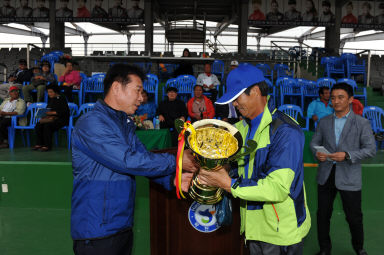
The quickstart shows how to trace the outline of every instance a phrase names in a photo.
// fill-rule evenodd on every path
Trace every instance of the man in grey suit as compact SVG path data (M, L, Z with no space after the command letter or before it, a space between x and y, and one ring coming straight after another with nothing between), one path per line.
M352 244L354 249L358 255L365 255L367 254L363 247L364 238L361 205L361 192L362 182L361 167L360 163L363 159L374 156L376 152L376 146L370 123L367 119L353 113L350 106L353 100L353 91L352 87L344 83L340 83L333 86L331 93L331 101L335 112L321 119L310 144L311 149L315 156L319 162L319 166L317 175L318 189L318 207L317 214L318 240L320 248L319 255L328 255L331 251L331 241L329 233L330 229L330 220L332 213L335 196L339 191L342 201L343 207L352 237ZM323 146L329 153L328 155L324 150L315 146Z

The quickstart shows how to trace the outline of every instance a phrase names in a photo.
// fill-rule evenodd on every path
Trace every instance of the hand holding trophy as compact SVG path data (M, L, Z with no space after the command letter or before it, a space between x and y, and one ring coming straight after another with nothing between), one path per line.
M177 157L176 188L178 198L185 197L183 193L182 185L186 181L182 182L183 177L181 164L184 157L183 155L185 144L191 151L196 161L200 167L207 171L225 171L222 166L238 158L248 154L256 149L258 144L250 142L247 147L242 148L243 144L243 140L238 130L227 122L214 119L205 119L196 122L192 125L191 123L178 120L175 121L175 125L179 132L179 141ZM222 200L223 189L210 186L199 181L198 172L195 172L193 177L191 186L188 192L190 197L201 204L215 204ZM209 179L205 178L204 183ZM243 153L239 152L243 149Z

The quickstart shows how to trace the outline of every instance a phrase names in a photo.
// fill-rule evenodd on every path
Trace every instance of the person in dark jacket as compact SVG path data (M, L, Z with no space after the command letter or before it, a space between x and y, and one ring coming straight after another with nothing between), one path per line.
M168 87L166 91L167 93L167 99L159 104L156 116L157 115L159 116L160 124L160 128L165 128L172 129L171 131L172 141L172 145L177 146L177 140L178 134L174 127L175 125L174 123L176 119L180 119L185 121L188 115L188 110L187 112L186 104L181 100L177 99L177 94L178 90L174 87Z
M28 69L27 65L27 61L24 59L20 59L18 68L13 72L10 74L7 80L7 83L0 84L0 98L4 100L4 99L8 97L8 92L10 87L15 86L19 88L20 90L22 87L23 83L30 82L31 79L33 75L32 70Z
M183 59L178 68L174 71L174 75L172 76L176 77L180 75L194 75L193 65L186 59ZM188 48L185 48L183 51L182 58L186 58L191 57L191 56L190 52Z
M76 255L106 255L131 254L133 239L133 224L136 186L135 175L145 176L169 189L173 188L173 174L176 168L176 160L174 156L166 153L156 154L148 151L135 134L135 123L129 116L133 115L142 101L143 82L145 75L138 67L124 64L115 64L108 71L104 80L104 100L97 101L93 109L78 119L72 134L72 160L74 181L73 185L71 219L71 235L74 242L73 248ZM183 169L192 171L196 170L191 152L187 150L183 159ZM187 191L193 173L183 174L183 190Z
M66 98L60 94L60 88L56 85L51 85L47 87L48 98L49 96L47 107L49 110L46 114L46 116L42 117L36 125L35 130L37 136L36 141L36 145L31 149L35 150L39 150L43 152L51 150L52 144L52 136L54 132L65 126L69 123L70 112Z

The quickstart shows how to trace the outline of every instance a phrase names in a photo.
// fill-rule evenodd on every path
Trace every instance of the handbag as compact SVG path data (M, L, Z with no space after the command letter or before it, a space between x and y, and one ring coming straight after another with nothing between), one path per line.
M215 205L216 209L216 217L217 223L221 226L228 226L232 224L232 202L227 192L226 191L223 195L223 199L218 203Z

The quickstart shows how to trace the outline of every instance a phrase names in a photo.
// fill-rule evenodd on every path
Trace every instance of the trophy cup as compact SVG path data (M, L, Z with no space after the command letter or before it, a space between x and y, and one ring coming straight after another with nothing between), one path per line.
M181 131L179 135L179 145L178 152L184 148L184 140L187 147L192 150L196 162L203 168L209 171L216 171L224 165L242 156L247 155L256 149L257 145L255 141L251 140L247 142L248 146L244 146L244 153L239 153L243 146L243 139L240 133L235 127L224 121L213 119L205 119L192 123L176 122L177 129ZM222 199L223 190L220 188L208 186L200 183L198 179L198 172L193 177L191 186L188 193L191 198L201 204L207 204L211 205L220 202ZM178 153L178 162L180 162L180 154ZM176 178L180 177L182 173L178 173ZM177 192L183 192L179 189L177 184ZM180 126L185 128L181 130Z

